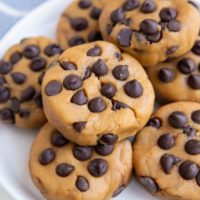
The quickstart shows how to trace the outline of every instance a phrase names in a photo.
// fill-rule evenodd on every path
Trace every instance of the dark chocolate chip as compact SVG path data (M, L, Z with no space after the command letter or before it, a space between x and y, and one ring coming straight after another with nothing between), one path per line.
M71 102L78 105L82 105L87 104L88 100L88 99L84 91L85 90L81 90L77 91L73 96L72 95Z
M128 28L127 28L120 30L120 31L117 36L117 40L120 46L125 47L129 47L131 45L131 41L133 32L132 29Z
M92 71L91 72L91 68L87 67L85 73L83 77L83 81L84 80L88 79L91 75Z
M141 12L146 13L150 13L155 11L157 7L154 1L152 0L145 0L143 4L141 6Z
M198 185L199 187L200 185L200 172L199 172L196 177L196 181Z
M175 78L175 72L171 70L173 69L168 68L164 68L160 69L160 70L158 74L159 79L163 82L166 83L172 82Z
M37 72L45 69L47 64L46 60L45 59L41 57L36 57L38 58L35 58L31 61L30 66L31 70L35 72Z
M22 56L22 53L18 52L17 50L16 52L12 53L10 57L10 61L12 64L16 64L17 63L21 60Z
M66 145L69 141L59 132L58 131L54 131L51 137L51 144L52 144L57 147L61 147Z
M140 177L139 180L140 182L149 192L154 193L158 192L159 188L156 182L153 178L149 177Z
M93 155L93 151L92 147L86 146L82 147L84 146L74 146L73 150L73 154L75 158L81 161L89 160L92 156Z
M184 161L183 164L182 162L179 168L179 172L182 178L188 180L195 178L197 176L199 169L199 168L194 162L187 160L188 161Z
M30 117L31 113L29 112L31 111L25 110L20 109L19 114L20 117L22 118L26 118Z
M81 132L84 127L85 129L86 123L87 122L77 122L73 124L74 129L78 132L80 133Z
M178 111L174 111L176 112L171 113L168 118L168 121L171 127L172 126L173 128L177 128L177 129L185 127L185 124L186 126L188 119L187 121L187 116L182 112Z
M100 47L96 45L97 46L95 46L92 48L88 50L87 55L88 56L93 57L100 56L102 52Z
M147 35L146 38L150 43L154 43L159 42L162 36L161 32L157 32L157 33L151 35Z
M197 40L194 45L192 49L192 52L197 55L200 55L200 40Z
M177 16L177 10L173 8L163 8L160 12L160 14L159 14L162 21L165 22L170 22L170 21L175 19Z
M56 54L60 54L62 51L61 47L59 45L55 44L51 44L47 46L46 46L44 50L44 53L48 56L50 57L56 55Z
M112 110L117 111L115 110L119 110L125 108L131 108L126 104L116 100L112 100Z
M148 35L152 35L156 34L159 30L158 27L158 23L154 20L150 19L146 19L142 21L140 25L140 29L144 34Z
M115 67L112 71L113 76L118 80L124 81L128 79L129 75L128 65L127 67L127 65L119 65Z
M134 80L127 82L124 87L124 89L127 95L132 98L137 98L141 96L142 96L143 92L143 87L137 80Z
M16 98L11 98L10 101L10 108L14 113L18 113L20 110L20 101Z
M108 134L104 134L101 138L100 140L105 143L111 145L116 143L118 139L118 136L113 134L114 133L106 133Z
M79 191L84 192L86 192L89 188L89 184L88 180L84 177L82 176L78 176L76 182L76 187L77 187Z
M117 196L125 189L125 185L123 184L119 187L118 188L113 194L112 197L116 197Z
M88 170L91 175L95 177L100 177L104 175L108 170L108 162L105 160L98 158L100 159L95 159L89 162L88 166Z
M49 149L44 150L40 155L39 157L39 161L41 165L47 165L51 163L55 158L56 154L54 150L49 148Z
M103 40L102 36L100 32L96 30L94 30L90 32L88 36L88 42L98 41L99 40Z
M66 177L70 175L74 170L75 169L73 165L66 163L61 163L63 164L59 164L56 168L56 174L61 177Z
M102 9L95 7L93 7L90 13L90 17L96 20L98 20L101 14L102 10Z
M13 67L11 63L9 62L5 62L7 61L0 60L0 74L4 75L9 73L11 71Z
M12 78L15 83L21 85L19 84L23 84L26 80L27 79L26 75L20 72L13 72L11 75Z
M166 54L166 55L170 55L174 53L178 50L179 46L177 45L175 45L167 49Z
M31 86L27 88L22 92L21 99L21 101L24 102L32 100L35 94L35 90L34 87Z
M100 97L96 97L98 98L91 99L88 104L88 107L90 111L94 113L98 113L103 112L106 108L106 104L102 98Z
M35 103L38 108L43 108L42 94L40 93L39 93L35 95L33 99Z
M79 89L82 85L83 83L80 77L76 75L70 75L65 78L63 83L65 88L69 90L75 90Z
M175 139L171 133L167 133L162 135L161 135L158 140L157 142L159 147L162 149L167 150L172 148L175 144Z
M189 126L185 126L183 129L183 133L187 134L187 136L195 136L197 131L197 130L192 127L188 125Z
M195 70L196 66L195 62L191 59L189 58L185 58L181 59L178 63L178 67L179 71L185 74L189 74L193 72Z
M113 24L115 24L122 21L123 18L124 20L125 14L125 13L123 9L121 8L119 8L115 10L111 13L110 18Z
M187 82L188 84L192 89L196 90L200 89L200 75L198 74L191 74L188 78Z
M69 46L71 47L80 45L85 43L85 39L83 37L79 36L75 36L71 38L70 38L68 42Z
M36 45L29 45L28 47L27 45L23 51L23 56L24 56L29 59L35 58L36 57L40 54L40 50L38 46Z
M158 129L162 126L162 122L160 118L156 117L155 117L151 119L150 119L147 124L147 126L151 126Z
M173 21L170 21L167 25L168 30L171 32L179 32L181 29L181 23L180 22L176 20L171 20Z
M193 112L191 116L192 121L198 124L200 124L200 110L197 110Z
M5 87L2 85L0 85L0 103L4 103L4 102L8 101L9 97L10 99L11 94L10 93L10 89L6 87Z
M121 61L122 60L122 56L121 53L117 52L114 54L118 61Z
M102 59L98 59L93 65L92 67L92 71L94 72L97 77L106 75L108 71L108 68L106 64Z
M65 70L77 70L77 67L74 63L70 62L62 61L64 62L60 62L61 67Z
M165 154L161 157L160 162L161 166L163 170L166 174L169 174L172 167L176 164L175 161L175 157L173 155Z
M99 155L104 156L110 155L113 151L114 149L114 145L98 143L98 145L94 146L95 151L99 154Z
M78 6L79 4L79 7L83 9L87 9L88 8L92 5L91 0L80 0Z
M1 120L6 123L13 124L15 123L15 116L13 112L8 108L4 108L0 110L0 120Z
M59 81L53 80L51 81L47 84L45 88L45 92L47 96L54 96L60 93L62 89L62 87L61 83L57 82Z
M123 5L123 9L126 11L130 11L134 9L138 8L139 4L139 1L137 0L126 0Z
M108 84L103 84L101 88L101 94L106 97L110 99L115 95L116 91L116 87L111 83L106 83Z
M45 73L46 72L42 72L39 77L38 80L38 84L40 84L41 86Z
M187 142L185 145L185 151L189 154L193 155L197 155L200 154L200 141L193 139L188 141Z
M85 18L81 17L79 18L70 18L70 23L73 29L77 31L81 31L87 29L88 25L88 22Z

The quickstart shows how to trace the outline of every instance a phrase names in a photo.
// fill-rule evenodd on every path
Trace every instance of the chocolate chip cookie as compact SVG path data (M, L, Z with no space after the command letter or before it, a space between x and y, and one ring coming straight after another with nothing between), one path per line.
M61 48L51 40L47 38L43 37L37 37L35 38L30 38L24 40L20 43L11 47L0 62L0 118L3 123L7 123L16 124L16 126L26 128L31 128L40 127L46 120L43 112L43 108L41 92L41 85L44 73L49 63L51 63L61 52Z
M59 58L57 62L48 69L43 79L42 90L45 113L49 122L61 132L70 140L80 145L96 145L98 141L114 142L119 141L129 136L133 135L145 125L152 112L154 101L154 92L151 84L142 66L132 57L126 54L120 52L116 46L107 42L100 41L81 45L66 50Z
M63 48L65 48L74 46L82 44L88 42L94 42L92 41L102 40L102 37L99 29L98 20L102 11L103 6L105 2L102 0L75 0L68 6L62 15L58 24L57 33L57 37L60 44Z
M130 54L140 61L145 66L151 66L167 59L180 56L189 51L198 35L200 24L200 17L198 9L191 3L186 0L118 0L116 1L111 1L104 9L100 18L100 29L105 40L115 43L124 51Z
M152 118L148 122L146 127L138 134L133 147L133 161L136 173L141 184L150 192L156 195L160 195L166 197L167 199L198 200L200 195L200 104L192 102L176 102L162 107L156 111Z
M149 77L153 84L155 89L160 97L172 101L193 101L200 102L200 45L200 36L199 36L190 52L189 52L183 56L164 63L159 64L147 69L147 74L148 72Z
M32 147L29 165L32 178L36 186L47 199L56 200L100 200L106 200L119 194L127 185L131 176L132 170L132 148L129 140L125 140L114 145L112 144L99 144L96 146L79 146L69 141L59 132L48 123L40 131Z

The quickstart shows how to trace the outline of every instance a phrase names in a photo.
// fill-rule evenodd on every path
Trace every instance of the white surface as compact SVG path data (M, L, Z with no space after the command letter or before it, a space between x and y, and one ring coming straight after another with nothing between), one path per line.
M0 133L1 137L0 142L0 182L3 186L12 196L16 200L44 200L44 199L32 183L29 173L28 166L28 160L30 148L37 131L24 130L13 127L12 126L0 125ZM54 1L51 1L44 4L35 10L21 21L9 31L0 44L0 56L1 58L5 51L13 44L19 42L23 38L32 36L43 35L53 38L55 38L55 30L58 19L60 15L63 10L71 0L58 0ZM122 194L115 198L115 200L155 200L156 198L151 196L133 179L129 186ZM10 200L10 197L1 193L1 188L0 191L0 200Z

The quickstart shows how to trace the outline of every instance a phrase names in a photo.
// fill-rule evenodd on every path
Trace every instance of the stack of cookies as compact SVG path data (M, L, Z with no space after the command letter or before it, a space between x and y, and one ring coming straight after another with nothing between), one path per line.
M200 102L200 48L200 16L198 8L195 3L185 0L112 0L108 2L104 0L74 0L66 9L60 18L57 30L57 43L45 37L27 38L9 49L0 63L0 119L5 123L14 124L18 127L25 128L41 128L32 146L29 165L32 179L36 186L48 200L108 200L122 192L129 183L134 168L138 181L151 193L166 199L198 200L200 196ZM168 105L156 106L154 115L155 93L157 98L156 105L160 105L162 101Z

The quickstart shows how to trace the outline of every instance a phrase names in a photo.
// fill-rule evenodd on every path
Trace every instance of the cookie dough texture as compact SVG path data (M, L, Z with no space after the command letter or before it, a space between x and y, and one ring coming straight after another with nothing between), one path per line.
M83 147L78 146L70 142L65 138L49 124L46 124L40 131L32 147L30 158L30 171L34 182L37 187L46 198L50 200L89 200L109 200L112 196L116 196L128 183L131 176L132 168L132 149L130 141L126 140L112 146L112 150L110 152L110 146Z
M152 112L154 101L154 92L151 84L144 70L136 60L127 54L121 53L117 47L110 43L101 41L82 45L68 49L59 57L58 62L53 65L46 73L43 80L42 89L45 113L49 122L61 132L70 140L80 145L96 145L98 140L102 140L102 136L112 135L116 142L133 135L145 125L149 118Z
M32 128L39 127L45 123L46 119L44 115L42 103L41 88L41 84L44 73L49 63L51 63L58 55L61 51L61 48L51 40L47 38L43 37L37 37L33 38L25 39L18 44L11 47L6 53L0 62L0 118L3 123L7 123L16 124L16 126L24 128Z
M199 132L200 128L200 104L191 102L177 102L164 106L157 110L150 120L147 125L137 136L133 149L133 161L135 170L139 180L149 191L156 195L175 200L198 200L200 195L200 140L200 136Z
M170 58L180 56L189 51L198 35L200 22L200 17L198 9L192 4L185 0L118 0L116 1L111 1L104 9L99 20L100 28L104 39L118 45L123 51L128 53L137 59L145 66L151 66Z
M152 83L158 95L163 98L172 101L193 101L200 102L200 72L199 74L200 66L199 68L200 62L200 35L196 41L192 49L188 53L183 56L168 62L159 64L147 69L147 72Z
M64 48L74 46L88 42L92 42L98 40L102 40L102 37L99 29L98 20L100 15L102 11L103 5L105 4L105 0L75 0L68 6L62 15L59 21L57 29L57 37L60 45Z

